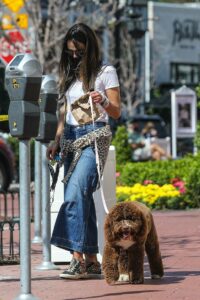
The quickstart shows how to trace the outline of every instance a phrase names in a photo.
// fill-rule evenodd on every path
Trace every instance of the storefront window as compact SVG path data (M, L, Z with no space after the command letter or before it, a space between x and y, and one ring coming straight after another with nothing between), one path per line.
M192 65L186 64L182 64L172 63L171 66L171 80L173 83L190 84L197 84L200 80L200 66L198 65L190 64Z

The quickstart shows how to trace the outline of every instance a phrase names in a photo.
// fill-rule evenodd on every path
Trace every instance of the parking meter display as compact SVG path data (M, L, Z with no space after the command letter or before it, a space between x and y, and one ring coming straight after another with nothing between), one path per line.
M24 54L20 54L22 55L19 55L12 60L10 64L10 66L15 66L19 65L19 64L22 60L24 56Z

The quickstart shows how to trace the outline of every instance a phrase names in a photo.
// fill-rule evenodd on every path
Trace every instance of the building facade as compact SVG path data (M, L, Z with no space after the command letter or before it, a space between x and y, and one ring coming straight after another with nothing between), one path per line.
M151 62L150 66L151 80L156 86L165 85L177 85L175 84L197 85L200 80L200 3L175 4L151 2L148 2L148 26L150 37L150 56Z

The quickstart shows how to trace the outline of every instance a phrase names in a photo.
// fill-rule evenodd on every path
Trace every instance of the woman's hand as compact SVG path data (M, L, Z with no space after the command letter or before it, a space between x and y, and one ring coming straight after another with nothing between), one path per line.
M91 97L93 102L95 103L99 103L100 104L104 99L103 95L99 92L97 91L93 91L89 93L91 94L90 95Z
M59 143L55 141L51 143L50 143L47 149L46 154L47 159L52 160L53 160L55 156L58 151L59 147Z
M109 116L115 119L117 119L120 117L121 113L120 96L120 92L119 87L114 87L116 88L110 88L105 91L105 95L100 92L96 91L91 91L90 94L91 97L93 102L101 104L104 109L105 109Z

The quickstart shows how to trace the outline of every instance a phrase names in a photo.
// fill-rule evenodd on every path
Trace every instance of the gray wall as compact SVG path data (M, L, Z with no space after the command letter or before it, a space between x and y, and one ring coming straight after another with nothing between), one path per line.
M170 82L170 63L173 62L175 63L200 64L200 4L169 4L149 2L148 7L149 26L151 43L151 73L156 84Z

